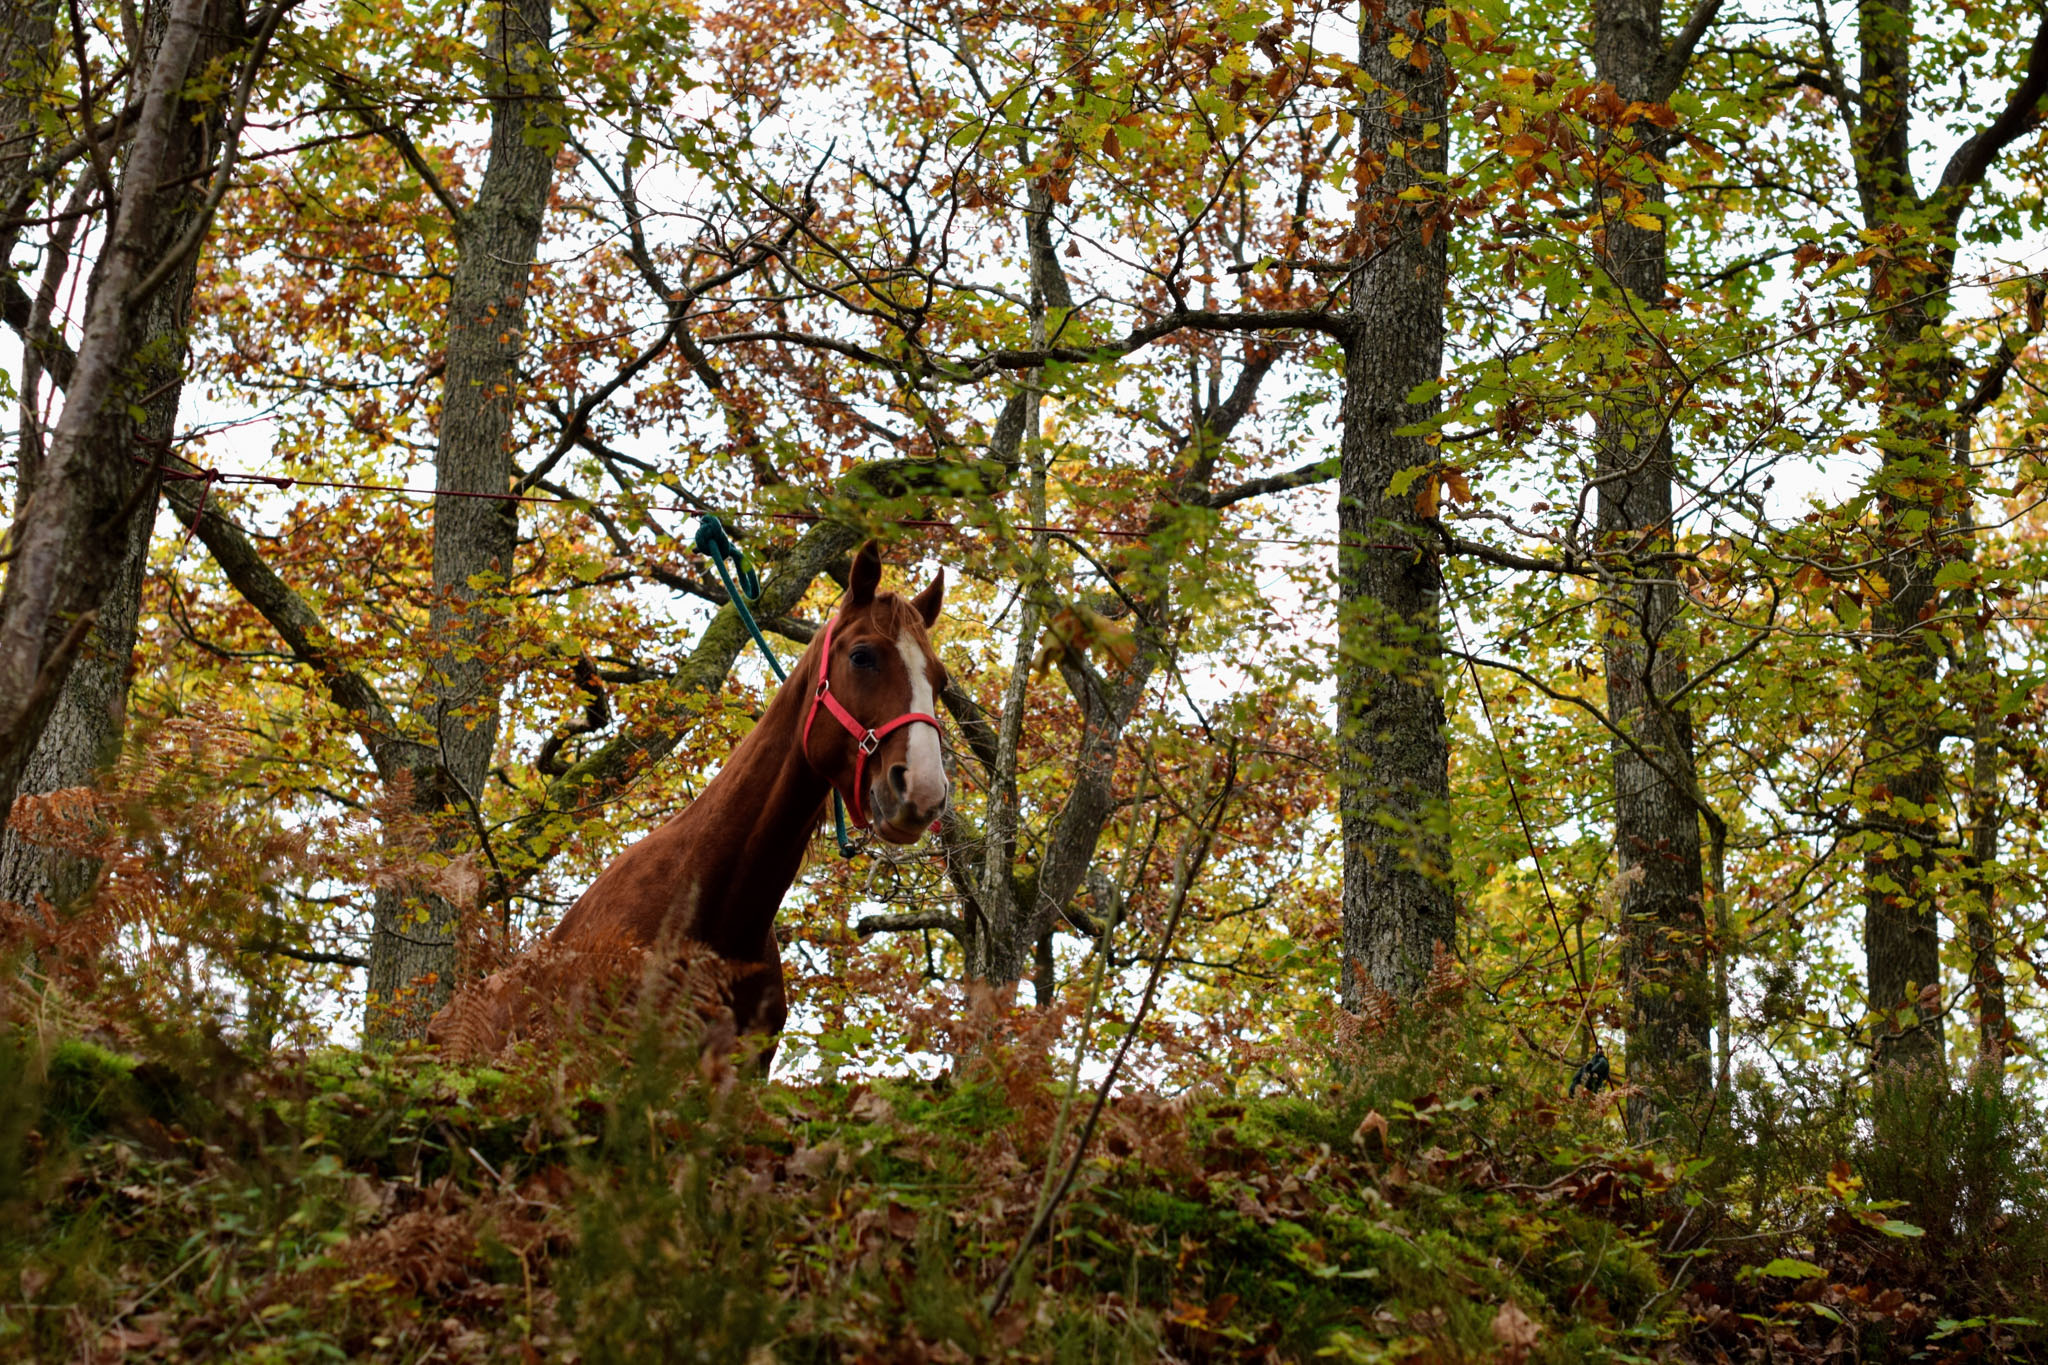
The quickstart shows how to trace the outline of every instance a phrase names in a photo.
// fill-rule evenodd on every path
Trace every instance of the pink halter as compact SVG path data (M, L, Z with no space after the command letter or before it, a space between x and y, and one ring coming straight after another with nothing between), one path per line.
M829 678L833 634L837 625L836 618L827 624L822 645L818 679L802 730L802 750L808 762L810 729L821 704L857 740L853 795L849 801L854 827L866 830L871 823L864 808L864 769L867 758L877 750L882 739L897 730L915 723L926 723L939 730L939 722L933 715L911 712L900 715L874 730L863 725L830 691Z

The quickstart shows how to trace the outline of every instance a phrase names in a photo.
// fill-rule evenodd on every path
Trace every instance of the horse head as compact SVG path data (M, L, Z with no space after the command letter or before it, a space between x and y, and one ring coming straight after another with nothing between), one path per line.
M927 633L942 611L944 570L913 598L878 591L882 565L877 547L870 541L855 556L847 591L815 650L806 654L810 693L801 741L807 761L841 794L857 826L870 827L888 843L911 844L939 818L948 796L948 781L943 764L935 703L947 676Z

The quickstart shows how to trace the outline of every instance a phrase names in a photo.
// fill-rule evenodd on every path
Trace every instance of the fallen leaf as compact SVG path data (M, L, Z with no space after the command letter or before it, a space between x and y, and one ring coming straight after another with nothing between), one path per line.
M848 1112L852 1117L866 1123L882 1124L891 1122L895 1117L893 1107L886 1097L871 1089L860 1094L849 1107Z
M1502 1304L1491 1325L1492 1334L1502 1349L1499 1359L1511 1365L1518 1365L1525 1360L1541 1336L1541 1326L1529 1317L1510 1299Z
M1383 1154L1390 1154L1389 1125L1386 1118L1375 1109L1366 1114L1354 1132L1353 1139L1362 1148L1365 1144L1367 1134L1372 1133L1378 1136Z

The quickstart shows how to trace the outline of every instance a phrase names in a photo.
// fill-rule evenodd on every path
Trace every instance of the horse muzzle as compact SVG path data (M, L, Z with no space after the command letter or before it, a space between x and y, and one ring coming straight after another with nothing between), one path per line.
M869 805L874 817L872 824L877 834L890 843L907 844L916 842L942 816L948 797L948 785L943 776L919 778L910 764L898 763L886 768L881 780L871 784Z

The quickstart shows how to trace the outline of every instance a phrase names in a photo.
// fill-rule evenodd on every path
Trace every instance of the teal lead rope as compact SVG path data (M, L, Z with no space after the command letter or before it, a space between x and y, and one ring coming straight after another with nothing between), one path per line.
M709 559L733 605L778 682L786 681L787 674L761 631L749 603L758 601L760 590L758 573L715 515L707 513L700 517L693 543L695 551ZM861 851L848 832L843 802L835 786L833 794L837 847L842 858L851 859Z

